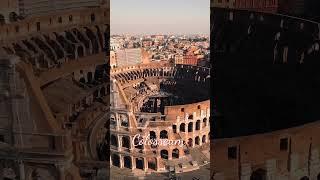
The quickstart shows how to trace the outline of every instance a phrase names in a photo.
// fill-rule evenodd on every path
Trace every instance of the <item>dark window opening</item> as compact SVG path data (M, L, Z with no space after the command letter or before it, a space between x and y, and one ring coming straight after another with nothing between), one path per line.
M73 20L73 16L71 14L69 17L69 21L72 22Z
M184 108L181 108L181 112L184 112Z
M288 148L288 138L283 138L281 139L280 140L280 150L282 151L286 151Z
M4 142L5 141L4 136L5 135L0 135L0 142Z
M228 150L228 159L237 159L237 147L235 146L231 147L229 147Z
M62 17L59 17L58 20L59 23L62 23Z
M40 31L41 27L40 26L40 22L38 22L36 23L37 29L37 31Z

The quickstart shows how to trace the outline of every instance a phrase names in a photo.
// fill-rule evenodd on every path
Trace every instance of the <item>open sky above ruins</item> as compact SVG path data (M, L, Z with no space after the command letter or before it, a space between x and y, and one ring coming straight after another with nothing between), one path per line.
M111 16L110 20L111 22L111 34L209 34L210 20L210 0L111 0L111 6L110 10Z

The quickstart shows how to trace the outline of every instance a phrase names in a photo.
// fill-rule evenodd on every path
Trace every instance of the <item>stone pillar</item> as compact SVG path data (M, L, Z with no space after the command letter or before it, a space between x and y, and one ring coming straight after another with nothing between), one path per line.
M310 179L312 180L316 180L319 172L320 172L319 169L320 171L319 151L318 149L312 149L311 154L310 171Z
M148 169L148 163L147 158L145 158L143 159L144 165L144 171L146 172Z
M123 168L124 166L124 162L123 157L120 153L119 155L120 163L120 168Z
M20 180L25 180L25 170L23 161L19 161L19 166L20 174L19 172L20 176Z
M119 136L117 136L118 144L118 151L121 151L122 146L121 139L122 141L122 136L117 135Z
M131 157L132 161L132 170L136 169L136 161L135 157Z
M172 160L172 149L167 149L168 153L168 160Z
M180 124L176 124L176 133L180 133Z
M250 180L251 173L252 169L251 171L251 165L247 163L246 164L242 164L241 167L241 180Z
M297 172L299 165L299 155L296 153L292 154L290 156L290 175L291 177L295 176L296 171Z
M129 136L130 140L130 143L129 147L131 148L129 148L130 152L132 152L134 148L133 143L133 137Z
M266 163L266 180L276 180L276 174L277 168L276 163L276 159L269 159L271 160L267 160Z
M65 169L63 165L56 165L56 166L59 171L59 180L65 180Z

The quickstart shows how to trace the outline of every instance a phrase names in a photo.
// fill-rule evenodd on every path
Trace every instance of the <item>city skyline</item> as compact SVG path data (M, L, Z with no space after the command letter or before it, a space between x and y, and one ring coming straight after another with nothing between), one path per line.
M209 34L210 30L210 8L209 10L210 1L206 0L177 0L173 1L165 0L159 1L141 0L135 1L125 0L117 1L113 0L111 3L111 16L110 20L111 26L111 35L120 34L144 35L149 34L184 34L188 35L195 34Z

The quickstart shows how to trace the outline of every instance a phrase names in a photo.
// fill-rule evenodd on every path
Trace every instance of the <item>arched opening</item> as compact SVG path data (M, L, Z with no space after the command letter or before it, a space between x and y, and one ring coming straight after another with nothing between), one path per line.
M301 178L299 179L301 180L309 180L309 177L305 176Z
M177 148L173 150L172 153L172 158L179 158L179 148L178 150Z
M181 124L180 125L180 132L185 132L185 124L183 123Z
M102 97L106 96L105 87L103 86L100 90L100 94Z
M120 158L117 154L113 154L111 159L112 161L112 165L115 166L120 167Z
M91 15L91 22L94 22L95 20L95 14L93 12Z
M77 50L78 52L78 57L83 57L84 55L84 50L82 46L79 46Z
M198 135L195 139L195 143L196 145L200 145L200 139Z
M88 84L89 83L91 83L93 78L93 76L92 72L88 72L87 75Z
M175 125L173 125L172 129L173 127L173 133L177 133L177 126Z
M202 143L206 143L206 135L203 135L202 139Z
M189 138L188 141L188 146L191 147L193 146L193 142L192 138Z
M115 135L111 135L110 137L110 141L111 145L118 147L118 143L117 138Z
M85 78L83 77L81 77L79 81L79 82L84 83L85 83Z
M134 138L134 144L135 148L140 149L142 150L143 148L143 144L140 144L138 143L144 139L140 136L138 138Z
M206 127L207 125L207 118L204 118L203 121L203 126L201 127Z
M150 139L156 139L156 133L154 131L150 131L149 135L150 133Z
M9 21L12 22L16 22L18 20L18 16L15 12L11 12L9 15Z
M5 18L1 13L0 15L0 25L4 25L5 23Z
M136 168L139 169L143 170L144 166L144 162L143 158L136 158Z
M125 156L124 159L124 167L131 169L132 168L132 164L131 157L127 156Z
M116 120L115 115L112 114L110 117L110 125L116 126L117 124Z
M188 132L193 132L193 122L190 122L188 125Z
M196 130L200 130L200 122L201 124L200 120L197 120L196 123Z
M320 180L320 172L317 177L317 180Z
M168 159L168 151L166 150L161 150L160 153L162 159Z
M121 126L126 127L128 127L129 123L128 118L126 115L120 115L121 125Z
M258 169L254 171L251 175L250 180L266 180L266 171L263 169Z
M189 115L188 118L190 120L194 119L193 118L193 115Z
M148 158L148 168L153 170L157 170L156 163L157 159L156 161L156 158Z
M167 139L168 137L168 132L166 130L162 130L160 133L160 139Z
M127 136L123 136L122 139L122 147L128 148L129 150L130 146L130 138Z

